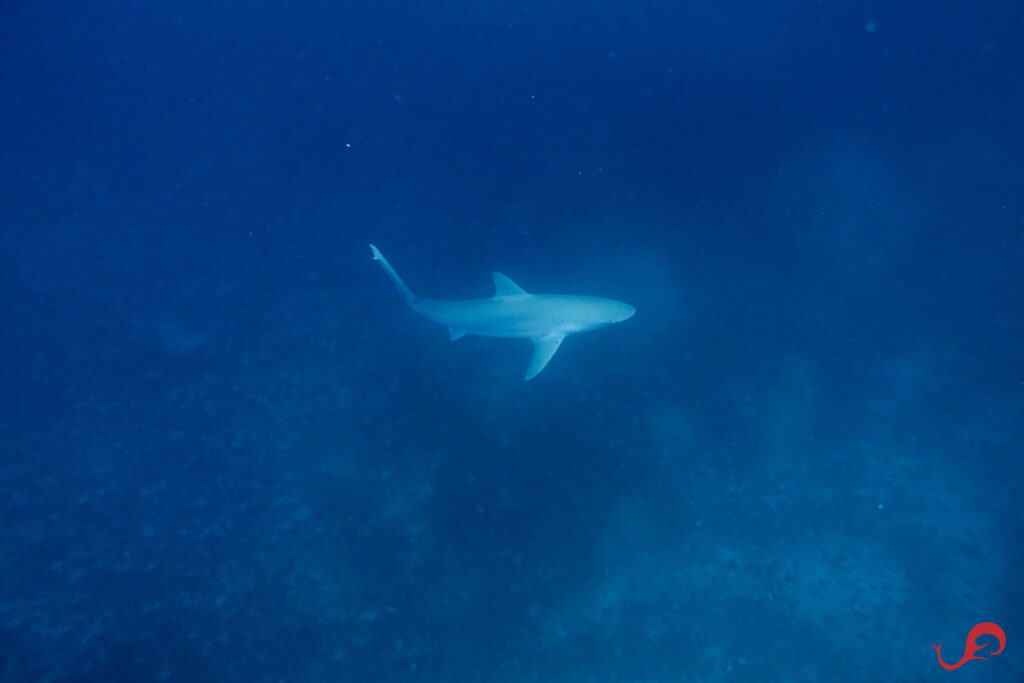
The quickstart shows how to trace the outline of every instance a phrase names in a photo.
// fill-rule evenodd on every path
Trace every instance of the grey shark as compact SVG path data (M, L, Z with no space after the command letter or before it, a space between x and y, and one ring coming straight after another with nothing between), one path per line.
M452 341L468 334L495 337L532 339L535 349L523 381L533 379L545 368L568 335L595 329L627 320L635 314L635 308L625 303L600 297L528 293L505 275L494 271L495 296L483 299L439 301L419 298L412 293L379 250L371 243L372 254L396 286L408 305L419 314L448 328Z

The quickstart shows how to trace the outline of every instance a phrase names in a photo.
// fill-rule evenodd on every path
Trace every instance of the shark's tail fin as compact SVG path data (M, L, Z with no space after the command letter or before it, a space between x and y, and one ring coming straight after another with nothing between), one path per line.
M408 304L413 305L416 300L416 298L380 251L372 244L369 245L373 255L373 260L379 261L381 266L397 287L405 300Z

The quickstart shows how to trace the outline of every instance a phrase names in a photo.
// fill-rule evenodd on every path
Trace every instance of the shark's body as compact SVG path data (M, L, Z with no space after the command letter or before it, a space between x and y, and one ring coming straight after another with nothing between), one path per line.
M453 341L467 334L495 337L528 338L534 342L535 350L524 380L530 380L542 371L551 359L566 336L623 321L633 316L636 310L630 305L614 300L596 297L528 293L506 276L494 271L495 295L487 299L440 301L417 298L408 288L377 248L370 244L373 255L397 287L406 301L416 312L448 328Z

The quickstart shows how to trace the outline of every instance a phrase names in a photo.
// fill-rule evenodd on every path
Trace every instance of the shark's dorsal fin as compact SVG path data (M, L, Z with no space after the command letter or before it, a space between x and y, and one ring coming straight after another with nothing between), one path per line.
M512 296L521 296L528 295L528 292L520 287L508 277L498 272L492 272L495 288L495 297Z
M564 334L559 333L533 338L535 350L523 381L527 381L538 375L545 367L557 351L564 338Z

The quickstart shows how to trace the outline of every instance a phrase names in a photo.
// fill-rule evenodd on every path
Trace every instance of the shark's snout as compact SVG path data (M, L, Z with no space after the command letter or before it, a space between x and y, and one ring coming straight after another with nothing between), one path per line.
M618 304L616 311L615 310L616 316L614 322L622 322L634 316L636 311L633 306L621 302L617 302Z

